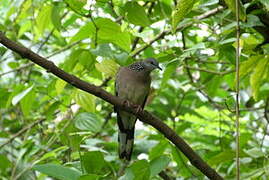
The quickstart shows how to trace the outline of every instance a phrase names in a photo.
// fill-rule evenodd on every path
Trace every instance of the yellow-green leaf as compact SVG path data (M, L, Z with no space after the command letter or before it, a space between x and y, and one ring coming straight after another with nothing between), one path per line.
M68 82L61 80L63 79L58 79L55 84L55 87L57 94L60 94L63 90L67 83Z
M130 51L131 39L129 32L122 31L120 26L116 23L109 19L105 18L100 18L96 20L96 24L98 28L98 43L107 43L109 42L114 44L118 46L127 52Z
M95 110L95 96L92 95L86 92L76 89L74 93L74 101L79 105L85 110L88 112L94 112Z
M268 66L267 68L269 60L268 58L264 58L260 60L259 61L252 74L250 78L250 83L251 85L253 98L256 100L258 100L258 97L259 89L266 73L265 73L268 68Z
M177 27L177 26L182 19L190 12L196 0L179 0L175 9L172 14L172 30L175 31Z
M42 35L43 34L45 29L48 28L51 23L51 18L52 6L49 5L42 7L36 19L37 28L39 32Z
M263 56L261 55L257 55L259 56L251 56L248 60L241 63L240 65L240 69L239 74L240 78L242 78L249 73L253 71L254 68L259 61L259 60L263 58Z
M100 63L96 63L95 66L97 70L103 73L108 76L114 77L116 74L119 67L117 63L115 61L111 60L104 60Z

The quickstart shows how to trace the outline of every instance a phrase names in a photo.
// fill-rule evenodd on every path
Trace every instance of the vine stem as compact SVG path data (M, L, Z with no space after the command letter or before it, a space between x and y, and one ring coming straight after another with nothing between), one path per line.
M240 180L240 157L239 159L240 153L239 154L240 150L239 144L240 140L240 112L239 108L240 100L240 86L239 88L240 82L239 76L240 62L240 33L239 14L239 0L235 0L236 10L236 39L237 43L236 50L236 122L235 120L236 128L236 179L239 180Z

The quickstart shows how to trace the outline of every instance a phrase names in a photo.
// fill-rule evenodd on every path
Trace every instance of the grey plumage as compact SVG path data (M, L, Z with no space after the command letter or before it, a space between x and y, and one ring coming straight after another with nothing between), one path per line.
M116 95L123 99L131 102L138 105L143 109L148 95L149 93L151 80L150 73L153 70L157 68L161 69L157 61L153 58L149 58L142 61L136 62L126 67L121 67L117 74L115 86ZM135 123L137 118L133 115L127 112L121 110L116 107L114 108L117 113L117 121L119 129L118 142L119 140L119 155L120 159L130 160L132 152L134 140L134 133Z

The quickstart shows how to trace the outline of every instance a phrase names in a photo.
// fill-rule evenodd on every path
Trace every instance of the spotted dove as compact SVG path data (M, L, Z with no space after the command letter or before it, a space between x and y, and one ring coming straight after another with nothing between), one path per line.
M149 58L142 61L138 61L126 67L121 67L117 73L115 87L116 95L127 102L130 102L138 105L138 108L143 109L145 105L147 97L149 93L151 80L150 73L153 70L157 68L161 70L157 61L153 58ZM117 121L119 129L118 137L119 145L119 155L120 159L124 159L130 162L134 141L134 131L135 125L137 118L133 115L120 109L115 106L115 111L117 114Z

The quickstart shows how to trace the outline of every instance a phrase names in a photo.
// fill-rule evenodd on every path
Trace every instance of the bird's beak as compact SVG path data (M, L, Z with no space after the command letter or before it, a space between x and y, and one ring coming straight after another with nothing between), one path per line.
M156 67L160 70L161 70L163 69L159 66Z

